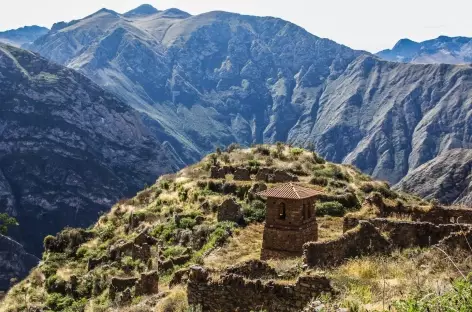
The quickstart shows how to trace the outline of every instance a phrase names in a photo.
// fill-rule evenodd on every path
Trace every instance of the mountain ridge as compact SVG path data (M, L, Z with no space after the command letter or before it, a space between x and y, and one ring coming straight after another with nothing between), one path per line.
M376 53L376 55L386 60L398 62L425 64L437 63L458 64L472 63L472 38L458 36L457 37L440 36L436 38L420 42L416 42L409 39L400 39L391 50L387 49Z

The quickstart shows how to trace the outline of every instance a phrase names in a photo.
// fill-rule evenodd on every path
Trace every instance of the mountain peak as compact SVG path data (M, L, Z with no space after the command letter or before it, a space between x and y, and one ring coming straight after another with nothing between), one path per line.
M143 4L138 7L123 14L126 17L141 16L145 16L155 14L159 12L158 10L151 5L149 4Z
M396 44L393 49L403 49L412 47L418 45L418 43L414 41L407 38L406 38L399 40Z

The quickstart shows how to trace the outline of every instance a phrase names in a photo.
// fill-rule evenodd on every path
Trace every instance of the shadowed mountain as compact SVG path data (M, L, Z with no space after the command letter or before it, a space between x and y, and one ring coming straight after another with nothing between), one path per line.
M48 234L53 234L67 226L88 226L96 220L100 212L105 211L120 198L131 196L146 184L152 184L160 174L174 171L183 166L184 162L166 139L165 134L157 135L162 131L157 123L149 120L79 73L46 60L31 52L0 44L0 208L17 218L20 226L10 233L16 240L24 245L27 251L37 255L41 255L43 238Z

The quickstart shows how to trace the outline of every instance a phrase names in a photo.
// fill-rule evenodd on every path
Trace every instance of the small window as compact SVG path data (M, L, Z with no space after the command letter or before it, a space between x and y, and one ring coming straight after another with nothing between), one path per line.
M312 210L309 204L307 207L307 218L310 219L311 219L312 215Z
M303 220L306 220L308 218L307 213L307 208L305 204L303 204Z
M286 207L285 203L280 203L279 206L279 219L281 220L285 220L286 218Z

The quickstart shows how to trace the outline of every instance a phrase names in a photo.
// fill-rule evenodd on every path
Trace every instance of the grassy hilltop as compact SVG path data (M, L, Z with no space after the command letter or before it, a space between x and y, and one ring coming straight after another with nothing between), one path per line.
M272 146L263 145L242 149L234 145L224 151L218 150L201 161L174 174L164 176L131 199L120 201L92 227L85 229L65 229L55 237L47 236L44 241L46 251L39 266L32 270L29 276L11 289L2 303L0 311L41 311L187 311L185 285L170 287L176 272L195 264L203 264L216 274L227 266L259 257L261 248L265 203L253 193L255 181L235 181L231 174L222 179L209 179L209 172L212 165L243 167L253 172L258 168L271 167L295 174L301 182L325 193L317 205L320 241L334 238L342 235L342 216L348 213L360 215L376 214L370 207L363 206L364 200L374 192L381 195L386 205L429 209L429 204L416 197L391 190L387 183L373 180L353 167L328 163L313 152L280 144ZM415 298L437 287L448 290L449 278L459 276L457 268L431 250L408 250L396 253L391 257L368 257L352 260L337 268L325 272L332 280L340 295L335 298L322 298L327 307L342 306L354 310L364 308L381 310L403 298ZM155 269L159 271L159 295L133 297L130 305L121 306L110 299L110 280L114 277L132 277ZM110 256L111 250L126 243L136 241L145 229L152 243L149 260L143 261L137 257L126 255L117 260ZM289 282L295 280L303 270L301 258L286 260L272 260L268 263L276 269L280 280ZM217 220L218 210L223 200L233 196L243 209L243 220L237 223ZM471 263L469 259L455 264L462 269Z

